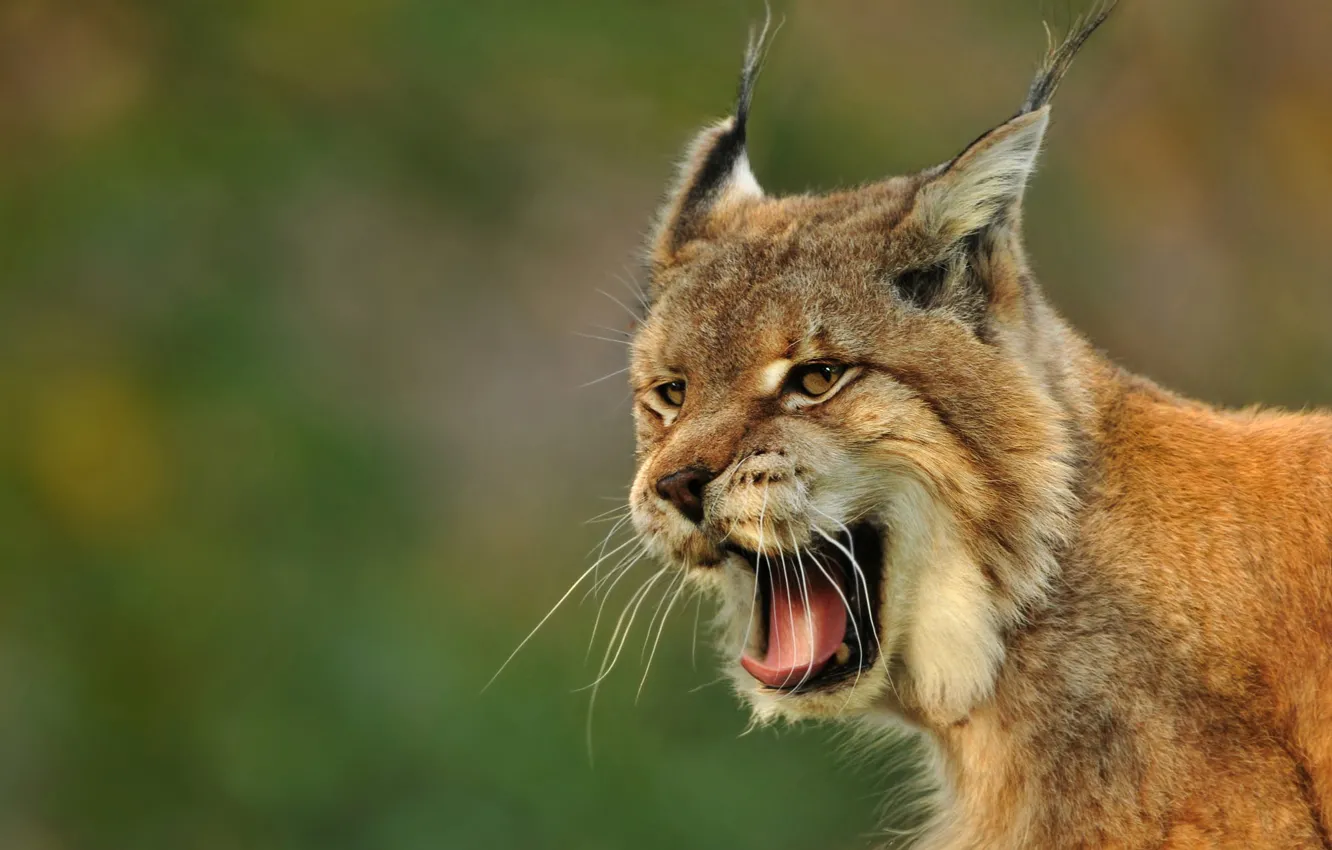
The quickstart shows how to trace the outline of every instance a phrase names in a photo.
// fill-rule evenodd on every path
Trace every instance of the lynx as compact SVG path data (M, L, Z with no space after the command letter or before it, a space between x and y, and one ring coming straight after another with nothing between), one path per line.
M720 606L720 651L736 689L759 722L824 718L909 730L922 739L935 792L918 848L1332 848L1332 415L1217 409L1185 399L1111 364L1060 318L1032 277L1022 243L1022 198L1050 118L1050 102L1074 55L1110 11L1103 7L1050 49L1018 113L938 167L846 191L781 197L765 196L747 162L746 122L768 28L749 42L734 114L703 131L692 144L648 245L649 307L630 344L637 450L630 505L635 530L656 555L714 594Z

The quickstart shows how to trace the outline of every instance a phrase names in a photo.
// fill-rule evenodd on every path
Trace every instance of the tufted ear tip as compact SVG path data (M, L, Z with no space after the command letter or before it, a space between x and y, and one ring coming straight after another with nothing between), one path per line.
M1117 7L1118 0L1103 0L1083 16L1074 22L1065 38L1056 46L1047 29L1048 47L1047 52L1029 88L1028 94L1019 114L1035 111L1049 104L1076 55L1091 36Z
M1118 0L1106 0L1073 25L1067 35L1057 44L1052 41L1017 115L983 135L950 162L932 172L921 190L921 215L929 229L946 237L959 238L982 229L1004 218L1019 208L1026 184L1032 174L1049 121L1050 102L1077 53L1113 10Z
M750 167L746 146L747 124L754 89L770 39L770 33L775 35L769 8L761 29L750 31L733 114L700 132L688 147L676 181L661 212L649 247L649 260L655 266L667 265L683 245L702 234L711 215L720 207L740 200L762 197L763 193Z

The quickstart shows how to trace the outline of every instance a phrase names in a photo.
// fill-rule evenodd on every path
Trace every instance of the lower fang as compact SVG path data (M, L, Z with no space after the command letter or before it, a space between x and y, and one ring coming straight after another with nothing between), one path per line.
M843 665L847 664L851 656L851 651L849 646L845 641L837 647L835 654L835 660L838 665Z

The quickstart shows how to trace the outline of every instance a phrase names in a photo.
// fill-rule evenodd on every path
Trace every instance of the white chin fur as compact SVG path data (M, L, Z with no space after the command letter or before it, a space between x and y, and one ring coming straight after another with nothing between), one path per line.
M961 718L991 694L1004 653L999 624L999 615L982 570L964 544L951 513L914 480L905 479L894 501L895 521L887 548L889 569L883 622L888 625L890 645L899 648L917 704L926 715L943 722Z

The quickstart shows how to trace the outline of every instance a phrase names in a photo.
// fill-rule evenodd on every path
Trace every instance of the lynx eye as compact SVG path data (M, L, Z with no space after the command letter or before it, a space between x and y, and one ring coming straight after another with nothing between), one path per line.
M668 407L675 408L681 407L684 401L685 395L685 381L678 380L659 385L656 389L656 392L659 397Z
M789 382L790 388L812 398L817 398L826 394L834 387L845 372L847 367L839 364L825 363L815 363L799 367L792 372Z

